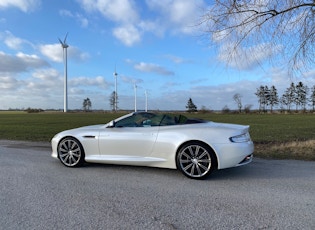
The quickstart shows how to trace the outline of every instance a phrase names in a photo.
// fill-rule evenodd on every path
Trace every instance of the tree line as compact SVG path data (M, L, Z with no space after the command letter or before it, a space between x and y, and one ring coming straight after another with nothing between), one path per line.
M291 112L292 110L299 111L299 110L306 111L308 106L311 106L311 110L315 112L315 84L311 89L301 81L296 84L292 82L288 88L284 92L280 97L277 89L273 84L270 88L266 85L262 85L258 88L256 90L255 94L258 98L259 112L266 112L268 111L273 112L275 108L279 108L282 112L286 111ZM239 114L243 111L247 113L250 112L252 105L245 105L243 108L242 101L242 97L240 93L236 93L233 97L238 109ZM109 98L109 104L113 111L115 110L118 103L118 98L114 90ZM187 112L198 112L197 107L194 103L190 97L186 106ZM85 98L83 102L83 109L88 112L92 106L92 104L89 98ZM230 109L226 106L222 108L222 113L229 113ZM206 111L207 109L202 105L201 111Z
M303 84L301 81L296 84L292 82L290 85L281 96L278 95L278 91L274 85L270 87L261 85L257 90L255 94L258 98L259 106L259 112L273 111L275 107L279 106L281 111L286 111L291 112L293 108L296 111L300 110L305 111L307 110L307 106L311 106L313 112L315 109L315 85L311 88Z
M259 112L266 112L268 111L273 112L276 107L282 112L292 112L292 110L299 111L306 111L308 106L311 106L311 111L315 112L315 85L310 88L306 85L304 85L301 81L296 84L292 82L288 88L284 92L280 97L277 88L273 85L270 87L262 85L258 88L256 90L255 94L258 98L259 108ZM237 93L232 97L237 106L237 111L240 113L244 112L249 113L253 105L248 105L243 106L242 101L242 94ZM193 102L190 97L186 106L187 112L197 112L197 106ZM222 113L229 113L231 112L230 108L226 105L222 109ZM200 111L209 111L203 105Z

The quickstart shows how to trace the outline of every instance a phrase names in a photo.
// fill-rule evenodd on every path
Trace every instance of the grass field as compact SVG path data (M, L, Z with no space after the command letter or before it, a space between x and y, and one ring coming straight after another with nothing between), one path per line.
M309 114L211 114L196 114L185 114L186 116L199 118L219 122L251 125L250 133L255 145L255 155L266 158L279 158L292 159L315 160L315 115ZM126 113L72 113L48 112L31 114L23 112L6 112L0 112L0 139L39 141L49 142L54 135L63 130L88 125L107 123L107 122Z

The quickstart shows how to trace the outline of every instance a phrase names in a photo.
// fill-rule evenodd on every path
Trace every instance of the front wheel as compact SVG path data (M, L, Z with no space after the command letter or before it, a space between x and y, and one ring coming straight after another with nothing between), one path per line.
M65 166L70 167L76 167L81 166L84 162L84 151L82 146L80 142L77 140L71 137L67 137L60 142L58 146L58 156L60 160Z
M176 159L177 168L186 176L193 179L203 179L209 175L216 167L216 159L213 152L209 147L204 144L200 143L190 143L184 145L178 152Z

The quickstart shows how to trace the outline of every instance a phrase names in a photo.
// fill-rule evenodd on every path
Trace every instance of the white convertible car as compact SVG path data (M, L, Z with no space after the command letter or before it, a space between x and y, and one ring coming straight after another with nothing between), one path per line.
M145 166L178 169L186 176L190 178L199 179L205 178L214 170L244 165L250 163L253 157L254 146L249 133L249 126L218 123L209 121L194 119L189 119L182 115L164 114L144 112L134 112L102 125L95 125L78 128L61 132L54 136L52 140L52 157L57 158L66 166L71 167L81 166L85 162L128 165Z

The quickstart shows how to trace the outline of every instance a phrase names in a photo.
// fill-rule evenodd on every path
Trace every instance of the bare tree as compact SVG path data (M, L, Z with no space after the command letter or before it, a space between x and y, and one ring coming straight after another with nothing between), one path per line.
M230 57L230 62L239 62L240 65L244 60L255 58L258 61L276 54L282 53L285 61L290 67L290 73L303 67L308 68L314 63L315 45L315 0L216 0L208 10L204 14L201 20L200 24L206 26L206 32L212 34L212 40L222 45L221 48L226 57ZM238 58L242 52L243 58Z
M299 107L305 111L306 110L307 100L307 95L309 91L309 88L301 82L299 82L295 87L296 90L295 95L294 102L296 105L296 111L297 111Z
M242 103L241 98L242 96L238 93L236 93L233 97L233 98L237 105L239 112L240 114L242 110Z
M270 92L269 99L269 103L268 103L270 106L270 110L272 114L274 106L279 104L279 98L277 90L275 86L273 84L272 87L270 89L269 94Z
M115 91L113 91L110 96L109 100L110 106L114 112L117 108L118 100L118 94L117 96ZM117 103L116 101L117 99Z
M283 96L287 99L286 100L289 112L291 111L291 106L294 101L295 96L296 92L296 89L294 84L293 81L290 85L290 87L288 87L285 91Z
M270 96L270 91L268 87L269 86L265 86L261 85L260 88L258 88L255 94L258 98L259 104L259 111L262 112L266 112L266 106L268 105L268 101Z
M311 89L311 93L310 100L311 104L310 105L312 106L312 110L314 113L315 109L315 84Z
M84 111L89 111L92 106L91 100L88 98L87 98L83 100L83 107Z

